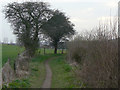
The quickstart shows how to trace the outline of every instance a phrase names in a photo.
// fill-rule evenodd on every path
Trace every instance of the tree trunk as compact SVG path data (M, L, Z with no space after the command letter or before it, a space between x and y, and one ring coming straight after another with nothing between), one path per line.
M62 50L62 55L63 53L63 48Z
M54 52L54 54L57 54L57 42L54 47L55 47Z
M57 54L57 47L55 47L54 54Z

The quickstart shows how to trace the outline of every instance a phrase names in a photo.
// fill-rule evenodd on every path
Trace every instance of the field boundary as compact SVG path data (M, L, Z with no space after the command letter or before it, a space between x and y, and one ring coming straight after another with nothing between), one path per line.
M0 42L0 90L2 87L2 44Z

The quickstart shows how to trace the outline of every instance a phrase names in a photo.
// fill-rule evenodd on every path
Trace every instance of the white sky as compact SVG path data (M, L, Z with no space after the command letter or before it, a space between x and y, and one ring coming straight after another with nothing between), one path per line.
M111 13L111 17L117 16L117 12L118 2L120 0L1 0L0 3L0 22L1 20L0 25L0 41L2 41L7 37L9 41L15 41L16 39L15 35L12 34L13 30L10 25L7 21L8 20L4 19L4 13L3 15L2 11L4 8L4 6L11 2L16 2L20 1L18 2L29 1L42 1L49 2L51 6L51 8L58 9L66 13L66 15L70 18L71 22L75 24L75 30L80 33L81 32L83 32L85 30L90 30L96 26L97 26L100 20L105 20L110 18L110 11Z

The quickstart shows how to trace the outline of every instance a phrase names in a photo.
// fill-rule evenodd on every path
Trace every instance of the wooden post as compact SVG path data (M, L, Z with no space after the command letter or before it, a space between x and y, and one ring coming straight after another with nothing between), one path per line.
M62 52L61 52L63 55L64 51L63 53L64 49L62 47Z
M44 48L44 56L45 54L45 46Z

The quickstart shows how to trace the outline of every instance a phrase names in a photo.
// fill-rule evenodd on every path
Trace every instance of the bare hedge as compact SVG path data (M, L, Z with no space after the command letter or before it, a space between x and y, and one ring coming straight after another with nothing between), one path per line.
M71 63L76 62L79 66L81 68L77 69L76 69L75 73L79 80L83 81L86 85L87 83L87 87L98 88L114 88L118 87L118 33L117 22L116 20L112 22L109 23L111 24L104 24L98 25L100 26L96 28L89 33L81 35L78 35L75 39L68 43L67 61Z

